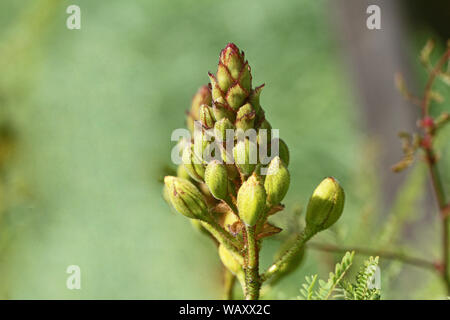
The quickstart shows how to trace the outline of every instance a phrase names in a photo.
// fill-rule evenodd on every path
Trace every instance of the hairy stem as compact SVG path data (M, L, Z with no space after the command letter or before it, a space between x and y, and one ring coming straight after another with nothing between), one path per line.
M245 270L245 280L246 288L245 292L246 296L246 300L255 300L259 299L259 293L261 285L259 274L259 259L258 244L256 238L256 226L246 226L247 253L247 256Z
M242 244L235 238L225 230L215 221L212 220L207 222L203 221L201 223L203 227L207 230L223 245L229 250L238 256L242 256L241 252L242 248Z
M304 246L308 240L312 238L315 234L308 232L304 232L299 235L297 239L291 248L284 253L275 263L273 263L261 277L261 283L269 279L280 271L281 267L295 257Z

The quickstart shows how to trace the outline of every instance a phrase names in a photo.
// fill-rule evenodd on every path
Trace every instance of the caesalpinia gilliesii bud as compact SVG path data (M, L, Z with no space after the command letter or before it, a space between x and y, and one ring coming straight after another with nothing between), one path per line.
M343 211L345 199L345 195L344 191L335 178L328 177L321 182L314 191L309 201L306 216L306 232L313 234L329 228L331 226L339 219Z
M290 180L290 176L288 170L282 162L279 156L277 156L270 162L264 184L267 196L267 203L270 207L278 204L282 201L286 194L289 188Z
M222 164L217 160L212 160L208 165L205 172L205 181L211 193L216 199L223 200L227 198L228 194L228 175L227 170L224 164Z
M220 245L218 250L219 254L219 256L224 266L231 272L235 275L239 277L243 276L243 269L236 256L235 256L227 249L222 245Z
M210 90L207 85L200 87L196 94L194 96L192 100L191 108L188 114L187 121L187 125L188 129L192 132L194 131L194 121L199 120L200 120L200 106L202 105L206 105L211 106L212 99Z
M238 192L237 199L237 204L239 215L241 219L246 225L251 226L255 225L263 215L266 207L266 193L261 181L254 173L243 183Z
M200 107L200 121L202 125L205 129L210 129L214 127L215 119L212 109L212 108L205 104Z
M233 154L235 163L241 173L245 175L250 175L256 167L257 159L257 145L249 139L245 138L244 140L239 140L233 150Z
M205 168L203 166L199 157L195 154L193 145L187 145L183 151L182 157L182 161L185 168L187 172L193 180L194 180L198 182L202 182L204 177Z
M188 180L171 176L165 176L164 181L170 201L175 210L180 213L189 218L207 221L208 219L208 210L205 198L201 192L197 188L197 187L190 182Z

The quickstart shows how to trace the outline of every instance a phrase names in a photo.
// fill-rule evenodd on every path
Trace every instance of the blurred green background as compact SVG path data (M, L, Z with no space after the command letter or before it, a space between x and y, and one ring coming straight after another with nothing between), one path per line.
M0 297L12 299L208 299L221 297L221 266L213 244L192 229L187 219L171 213L161 194L161 179L170 163L171 131L184 126L185 113L197 88L208 82L207 72L216 70L219 52L230 41L244 50L252 68L255 85L266 83L261 102L273 127L278 129L291 150L291 187L285 202L287 209L279 220L280 225L288 226L293 208L304 205L314 187L325 176L336 176L347 191L347 206L339 230L323 235L324 240L337 241L367 236L360 221L362 213L374 213L373 225L383 224L385 218L377 211L380 188L376 170L377 148L383 148L383 141L374 144L367 132L357 97L330 11L335 10L325 1L239 1L173 1L2 0L0 4L0 122L13 133L15 150L2 172L0 239ZM268 297L287 298L296 296L305 275L318 272L325 277L340 256L309 253L301 269L281 282ZM385 293L387 298L418 297L405 289L412 286L431 299L443 294L433 277L426 272L406 268L406 279ZM81 6L82 30L67 30L65 9L72 3ZM81 267L81 290L68 290L66 267L73 264ZM415 58L426 38L433 35L431 31L412 33L408 55ZM280 241L276 238L268 241L263 250L263 261L266 266ZM424 193L424 180L418 168L412 197L414 201ZM407 240L432 239L423 226L420 235ZM422 282L407 281L413 277L424 278ZM405 206L416 207L407 198ZM426 220L432 231L434 222Z

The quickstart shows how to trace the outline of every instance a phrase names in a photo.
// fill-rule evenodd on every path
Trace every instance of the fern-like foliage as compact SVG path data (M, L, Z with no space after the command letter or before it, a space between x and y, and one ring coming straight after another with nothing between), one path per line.
M306 277L306 281L300 290L301 295L297 299L316 300L340 299L351 300L379 300L381 297L381 290L376 285L376 274L378 267L379 257L375 258L371 257L366 261L357 274L353 283L344 280L343 278L350 268L353 262L354 252L347 252L343 257L341 262L336 264L334 273L330 273L328 281L319 280L317 275ZM317 281L319 285L317 290L315 289Z
M379 300L381 297L381 289L376 287L376 283L373 282L376 281L375 277L378 267L378 257L375 258L371 257L365 261L364 266L360 270L356 276L355 283L351 283L344 281L340 284L340 294L335 296L348 300Z
M338 287L339 283L342 281L344 276L349 269L353 262L354 252L347 252L342 259L341 263L336 264L334 273L330 272L329 277L327 282L321 279L318 280L316 275L310 277L306 277L306 283L302 285L302 288L300 289L301 295L298 299L315 300L327 300L333 297L333 295ZM319 285L318 289L315 291L315 287L317 280Z

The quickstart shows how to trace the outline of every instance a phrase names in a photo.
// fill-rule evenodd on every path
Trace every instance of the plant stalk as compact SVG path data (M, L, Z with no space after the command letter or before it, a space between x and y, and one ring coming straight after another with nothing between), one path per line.
M212 220L207 222L203 221L201 223L203 227L207 230L223 245L229 250L233 252L236 256L242 256L241 249L242 251L242 244L235 238L225 230L215 221Z
M246 300L258 300L261 286L261 282L259 274L259 259L258 244L256 238L256 226L246 226L247 253L247 256L245 270L245 279L246 291L245 289Z
M261 283L269 279L273 276L280 271L281 267L295 257L298 252L303 248L307 241L311 239L314 235L314 233L308 232L302 232L298 237L296 241L290 249L285 253L274 263L273 263L261 277Z

